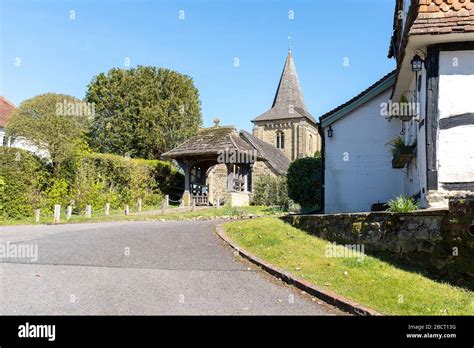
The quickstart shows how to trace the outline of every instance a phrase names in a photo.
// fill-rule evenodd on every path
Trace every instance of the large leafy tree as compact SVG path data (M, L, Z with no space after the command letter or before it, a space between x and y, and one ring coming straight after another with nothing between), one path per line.
M72 96L60 94L46 93L24 101L14 110L11 118L7 126L7 133L17 141L21 142L30 147L38 153L47 156L51 162L55 173L59 172L62 164L67 160L71 158L85 147L84 135L88 129L88 122L93 111L91 107L84 102Z
M93 121L90 133L90 145L97 151L150 159L157 158L163 153L173 148L196 133L202 121L199 94L191 78L171 70L160 68L140 66L130 69L112 69L106 74L102 73L95 77L89 85L86 95L86 100L95 104L96 115Z

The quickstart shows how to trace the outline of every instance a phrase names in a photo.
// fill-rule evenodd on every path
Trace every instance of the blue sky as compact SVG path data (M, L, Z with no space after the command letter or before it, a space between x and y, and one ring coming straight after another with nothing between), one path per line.
M251 0L194 0L190 1L132 0L101 0L49 1L1 0L0 38L0 94L18 105L24 100L46 92L64 93L83 98L86 88L92 77L113 67L124 67L127 57L132 65L151 65L173 69L191 76L200 92L205 127L210 126L214 117L220 117L222 124L234 124L240 129L252 130L251 120L270 108L288 49L288 36L292 38L292 51L308 109L316 118L354 96L394 68L395 62L387 58L395 0L297 0L291 1ZM239 60L239 67L234 67L235 57ZM294 19L289 18L289 11L293 11ZM69 19L73 10L76 19ZM347 57L349 65L343 66Z

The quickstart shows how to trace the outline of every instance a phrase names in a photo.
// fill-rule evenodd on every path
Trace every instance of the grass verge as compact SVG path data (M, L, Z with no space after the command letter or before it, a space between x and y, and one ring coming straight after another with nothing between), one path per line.
M223 227L227 235L242 247L262 259L298 277L306 280L318 286L332 291L385 314L394 315L474 315L474 293L465 289L434 281L419 274L406 271L373 257L333 258L326 257L326 249L328 242L308 234L287 224L274 216L250 220L225 223Z
M203 209L199 208L195 211L184 211L180 208L176 207L167 209L163 215L160 210L146 209L140 213L136 212L132 212L126 216L122 210L118 210L110 211L110 215L106 216L103 211L95 212L93 211L90 220L83 215L73 215L70 220L66 220L66 217L64 213L61 214L61 223L107 222L116 221L141 221L174 220L179 220L201 218L211 218L245 216L250 214L261 215L271 215L275 212L267 207L255 206L233 208L224 206L218 209L212 207ZM47 224L53 222L53 217L51 213L50 215L42 215L39 223L35 223L34 217L27 217L19 219L12 219L0 221L0 226L40 224Z

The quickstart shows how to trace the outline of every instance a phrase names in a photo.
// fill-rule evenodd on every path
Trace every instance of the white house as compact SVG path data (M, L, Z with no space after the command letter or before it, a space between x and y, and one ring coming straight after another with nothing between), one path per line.
M473 194L474 186L474 0L424 0L402 1L398 0L396 6L394 18L394 30L389 53L397 62L397 78L391 98L395 103L404 96L411 101L419 105L419 112L408 122L399 121L406 129L404 141L406 145L416 144L415 159L406 165L408 174L405 181L405 192L410 194L419 192L421 205L425 207L446 207L448 197ZM401 21L398 16L402 12L407 14Z
M390 148L387 144L400 133L400 128L397 122L387 122L386 118L381 114L381 105L388 102L397 73L393 72L387 75L357 96L344 104L322 116L320 120L323 129L324 143L325 174L324 179L324 212L331 213L370 211L373 203L386 202L401 192L403 188L403 178L404 174L401 170L392 168Z
M396 58L397 69L351 101L321 117L321 126L324 133L325 183L325 212L352 212L368 210L371 203L383 202L395 195L402 194L416 198L421 207L446 207L449 198L474 195L474 0L396 0L393 35L390 43L389 58ZM400 133L401 139L396 153L388 164L382 144L388 138L395 139ZM411 106L408 113L399 113L405 104ZM346 152L348 161L340 160ZM388 108L388 116L384 105L394 106Z

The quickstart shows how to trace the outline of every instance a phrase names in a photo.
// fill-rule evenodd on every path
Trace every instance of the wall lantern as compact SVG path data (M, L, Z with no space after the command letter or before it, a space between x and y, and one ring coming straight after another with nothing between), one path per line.
M412 69L413 72L420 72L422 69L424 61L418 54L415 54L415 55L411 61Z
M331 126L329 126L329 128L327 130L327 134L329 138L333 137L333 130Z

